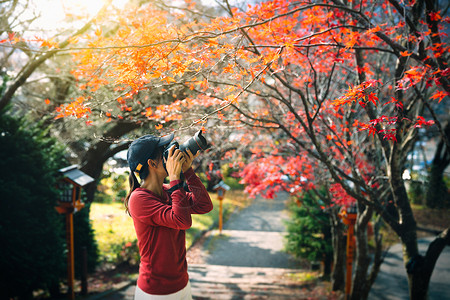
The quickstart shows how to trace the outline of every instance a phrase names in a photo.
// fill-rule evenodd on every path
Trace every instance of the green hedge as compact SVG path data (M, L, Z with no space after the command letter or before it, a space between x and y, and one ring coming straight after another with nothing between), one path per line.
M305 193L298 203L293 202L290 207L292 214L291 219L287 223L287 250L295 256L299 258L304 258L311 262L324 261L325 257L332 255L331 229L328 214L324 212L320 205L320 199L311 193Z
M46 130L41 128L43 123L31 124L23 119L19 120L0 112L0 202L1 206L0 215L0 299L8 299L13 297L30 298L33 292L38 289L55 295L59 293L60 282L66 278L66 248L64 216L58 214L55 209L58 194L55 188L58 168L68 166L64 156L64 147L51 138ZM75 260L79 262L81 243L89 248L91 255L91 266L95 267L96 249L89 223L88 210L75 214Z
M59 279L65 270L63 222L60 216L54 208L56 196L54 175L57 168L58 154L61 150L56 145L44 137L40 131L27 127L29 125L4 114L0 114L0 192L1 196L0 225L0 264L1 273L0 278L0 295L2 299L16 296L23 297L29 297L34 289L47 289L58 284Z

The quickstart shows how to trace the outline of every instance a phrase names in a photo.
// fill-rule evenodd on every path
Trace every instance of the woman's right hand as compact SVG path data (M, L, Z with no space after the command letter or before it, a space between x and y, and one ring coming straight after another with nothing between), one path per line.
M170 182L171 181L180 179L180 175L182 171L182 166L185 161L185 158L183 154L179 149L175 149L175 145L173 145L169 150L168 157L166 163L166 167Z

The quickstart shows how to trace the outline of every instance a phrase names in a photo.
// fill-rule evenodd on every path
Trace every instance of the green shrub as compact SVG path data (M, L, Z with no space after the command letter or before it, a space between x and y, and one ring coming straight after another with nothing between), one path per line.
M241 178L228 177L224 177L223 181L233 190L244 190L245 186L244 185L239 183L240 179Z
M117 174L113 173L111 177L112 177L113 182L111 188L112 191L114 196L114 201L121 201L126 197L128 188L128 173L127 175L121 174Z
M306 192L299 202L301 204L292 203L290 207L292 214L291 220L287 222L287 228L288 232L286 249L296 257L306 259L311 262L320 261L324 261L325 257L332 254L331 229L328 214L324 212L320 206L320 200L315 196Z
M408 191L408 195L410 199L413 204L424 204L425 202L425 188L424 183L423 183L419 181L411 181L409 187Z
M120 243L111 245L111 250L114 255L114 263L117 265L122 265L135 266L139 265L140 258L138 245L137 244L137 239L127 242L123 241Z
M238 170L236 169L231 168L228 164L224 164L221 168L222 173L223 177L223 181L229 186L230 186L231 190L244 190L245 186L244 185L239 183L240 179L242 178L235 177L234 174L236 174Z
M101 203L103 203L108 204L113 202L113 198L112 196L100 191L96 191L94 198L94 202Z
M0 280L0 299L15 297L30 297L33 291L39 289L56 296L59 292L60 281L65 281L67 277L66 232L65 216L57 213L55 208L59 193L55 188L59 169L68 165L64 157L65 153L65 147L49 136L48 131L41 128L43 123L31 124L23 119L19 121L10 116L0 113L0 158L0 202L2 206L0 213L0 267L1 271ZM76 275L80 275L82 248L86 246L88 253L88 266L90 271L94 270L97 265L98 257L97 248L89 221L89 206L74 215L74 243L75 267Z
M94 272L98 265L99 259L99 252L94 233L89 217L91 204L87 204L85 208L78 212L74 214L74 248L75 270L75 276L79 278L82 270L83 248L86 248L87 252L87 260L88 272Z
M54 207L56 203L57 195L55 188L56 171L64 165L63 148L52 139L46 136L46 132L22 120L17 120L0 112L0 201L1 205L0 216L0 298L23 297L30 297L33 290L40 289L48 290L58 285L60 279L66 272L64 251L65 245L63 220Z

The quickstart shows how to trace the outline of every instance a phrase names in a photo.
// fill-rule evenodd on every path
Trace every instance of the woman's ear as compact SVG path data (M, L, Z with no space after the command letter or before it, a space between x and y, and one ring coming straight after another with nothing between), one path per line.
M154 168L157 168L157 165L155 161L151 159L148 159L148 165Z

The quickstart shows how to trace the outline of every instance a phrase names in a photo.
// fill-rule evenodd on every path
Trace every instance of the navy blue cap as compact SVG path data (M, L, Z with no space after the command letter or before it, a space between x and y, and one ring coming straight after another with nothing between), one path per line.
M139 138L133 141L130 145L128 149L127 156L127 160L131 171L139 173L143 167L147 165L147 160L151 157L155 150L162 146L168 145L174 138L174 133L162 137L158 137L153 135L146 135Z

